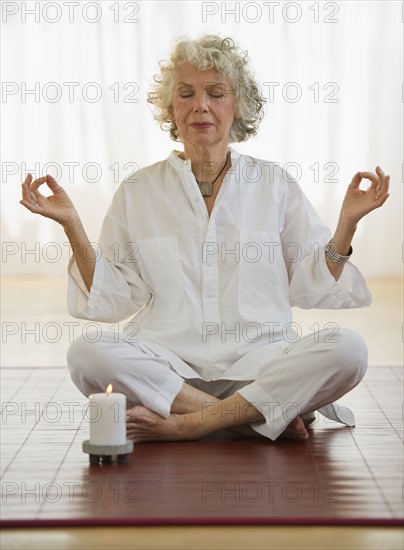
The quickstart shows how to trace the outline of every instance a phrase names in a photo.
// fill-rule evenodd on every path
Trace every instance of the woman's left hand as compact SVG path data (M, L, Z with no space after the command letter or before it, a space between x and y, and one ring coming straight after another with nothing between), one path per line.
M348 187L341 209L341 218L347 223L354 225L358 223L360 219L373 210L382 206L389 196L388 190L389 186L390 176L385 174L381 168L377 165L375 173L366 171L356 173ZM371 185L365 190L360 189L359 186L362 179L370 179Z

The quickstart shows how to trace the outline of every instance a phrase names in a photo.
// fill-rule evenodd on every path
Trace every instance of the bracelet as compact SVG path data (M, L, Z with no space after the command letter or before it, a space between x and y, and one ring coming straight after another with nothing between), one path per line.
M348 253L348 255L341 255L335 251L330 241L324 248L327 259L334 263L343 263L347 262L352 254L353 250L352 246L350 246Z

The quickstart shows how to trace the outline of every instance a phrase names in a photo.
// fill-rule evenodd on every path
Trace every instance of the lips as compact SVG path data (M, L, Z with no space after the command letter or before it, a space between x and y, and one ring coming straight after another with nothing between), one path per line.
M201 122L199 123L191 123L190 125L195 128L200 129L208 128L212 126L212 124L207 122Z

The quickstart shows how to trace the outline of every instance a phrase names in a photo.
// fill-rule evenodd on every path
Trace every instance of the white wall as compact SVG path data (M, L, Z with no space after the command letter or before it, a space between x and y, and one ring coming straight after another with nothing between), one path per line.
M160 60L167 56L175 39L183 35L194 36L207 32L233 36L249 53L265 96L269 99L258 137L234 148L282 164L300 170L300 183L324 220L332 227L336 223L340 204L347 185L357 170L374 170L378 163L391 175L391 196L386 205L363 220L355 238L355 262L367 277L401 275L402 217L401 142L401 3L388 1L300 2L201 2L197 1L83 2L74 8L70 2L2 2L2 74L3 82L2 117L2 274L7 275L21 274L58 275L64 273L69 254L64 233L55 223L31 214L20 205L20 183L28 170L38 176L48 172L57 177L77 206L91 240L96 241L105 211L119 183L135 166L144 166L167 156L172 148L180 148L154 123L145 97ZM334 166L336 182L325 181ZM273 98L269 98L270 82L277 83ZM303 94L297 102L291 101L297 89ZM313 181L316 162L319 169L319 182ZM102 94L99 100L92 101L98 89ZM37 96L25 92L36 88ZM26 13L37 5L37 13ZM60 90L61 97L53 101Z

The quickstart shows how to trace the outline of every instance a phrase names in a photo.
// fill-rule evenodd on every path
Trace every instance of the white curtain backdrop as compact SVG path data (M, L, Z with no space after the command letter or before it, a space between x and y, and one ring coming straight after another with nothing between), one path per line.
M161 59L166 58L175 40L181 36L195 37L205 32L232 36L248 53L268 104L258 135L244 144L232 144L237 150L280 163L295 176L323 219L333 228L346 187L357 170L374 170L378 163L391 177L391 197L385 207L362 220L354 240L355 262L367 277L394 276L401 274L402 264L402 114L401 91L402 3L397 1L279 2L121 1L84 1L2 2L2 275L63 275L70 253L63 230L56 223L31 214L20 205L20 184L28 171L38 177L50 172L73 198L91 241L97 241L101 223L118 184L135 169L165 158L173 148L182 148L155 124L145 97Z

